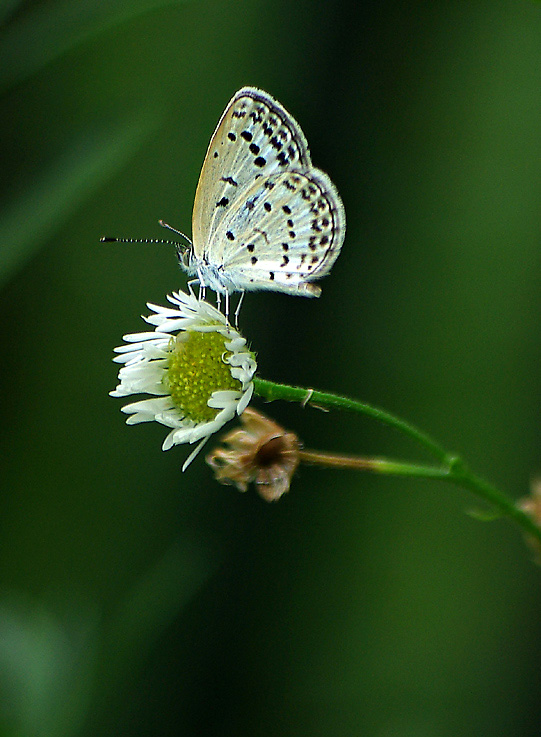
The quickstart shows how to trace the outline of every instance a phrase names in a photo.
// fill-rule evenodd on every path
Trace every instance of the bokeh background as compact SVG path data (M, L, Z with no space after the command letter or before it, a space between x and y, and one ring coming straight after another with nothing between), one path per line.
M160 451L166 429L154 424L126 428L120 402L107 396L117 381L111 352L125 333L142 329L146 300L162 303L167 293L186 284L167 246L100 244L101 235L163 238L159 217L189 233L195 185L210 136L230 96L244 84L258 85L278 98L303 126L316 165L330 173L344 200L349 226L343 251L317 302L264 293L246 296L240 326L258 354L261 377L355 396L405 417L466 458L474 469L517 498L526 495L532 478L540 469L541 4L533 2L314 2L310 0L178 1L12 0L2 3L0 42L2 197L0 236L2 355L0 629L0 733L12 737L86 737L97 735L315 735L383 737L538 736L540 724L541 574L517 529L503 521L481 522L466 513L481 506L475 498L443 484L301 468L288 495L275 505L217 484L201 457L182 475L187 448ZM300 435L307 447L422 460L413 444L366 418L259 401L254 404Z

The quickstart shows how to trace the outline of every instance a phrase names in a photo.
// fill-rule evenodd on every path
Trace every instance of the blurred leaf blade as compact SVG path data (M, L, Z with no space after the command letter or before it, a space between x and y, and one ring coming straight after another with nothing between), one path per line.
M59 605L60 615L54 613L43 601L25 596L5 596L0 599L0 686L2 693L0 708L0 733L38 737L74 737L80 734L85 724L94 719L102 704L106 708L118 691L119 685L138 673L144 660L165 629L182 611L214 572L211 552L199 545L179 540L171 546L156 563L147 569L111 617L99 616L99 603L86 601L83 606ZM102 662L101 677L98 672L100 658Z
M112 615L106 619L103 626L101 675L95 685L96 689L92 712L89 716L91 724L98 714L99 723L101 708L105 716L117 697L119 684L125 684L140 673L147 658L164 632L197 595L216 571L214 550L184 537L174 542L158 561L139 578Z
M0 242L4 245L0 252L0 287L13 276L47 240L58 228L98 186L116 172L120 170L158 126L159 121L154 110L151 114L142 114L100 132L91 134L87 132L80 134L63 155L29 186L25 194L6 206L0 216Z
M0 710L0 730L2 734L23 734L32 737L73 737L77 734L89 707L95 671L97 611L91 606L62 605L60 616L52 611L43 601L24 595L9 594L0 598L0 685L2 689L2 702Z
M119 657L118 666L127 672L132 671L134 666L146 653L145 647L150 648L154 641L193 597L213 572L213 566L209 552L200 545L191 544L185 540L171 546L157 563L144 574L108 623L108 633L111 649ZM108 653L108 671L112 674L114 664L110 653Z
M55 3L42 4L16 18L2 30L0 46L0 91L4 91L36 73L43 67L72 48L100 33L125 22L130 19L169 5L185 4L186 0L133 0L129 4L118 0L104 0L100 2L72 2L72 0L61 0ZM10 3L6 13L12 12L14 3Z

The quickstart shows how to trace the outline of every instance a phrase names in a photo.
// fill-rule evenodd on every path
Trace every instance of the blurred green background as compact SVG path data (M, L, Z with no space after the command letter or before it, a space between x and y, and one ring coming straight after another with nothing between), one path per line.
M320 2L280 0L3 2L0 47L2 190L0 263L2 283L2 446L0 638L0 734L12 737L88 737L92 735L315 735L385 737L538 736L540 723L541 575L517 530L505 522L480 523L463 512L479 506L473 497L441 484L301 468L288 495L275 505L216 484L201 455L184 475L180 470L188 448L159 449L167 429L155 424L126 428L120 402L107 396L117 381L111 353L124 333L141 330L146 301L160 302L186 282L167 246L99 244L100 235L164 238L159 217L189 233L195 185L210 136L230 96L244 84L259 86L276 96L304 127L315 164L331 174L344 200L349 224L343 251L317 302L264 293L246 296L240 326L258 354L260 376L355 396L405 417L466 458L474 469L517 498L527 494L532 476L540 470L541 4L533 2ZM415 459L419 451L394 433L362 417L257 401L255 405L300 435L307 447Z

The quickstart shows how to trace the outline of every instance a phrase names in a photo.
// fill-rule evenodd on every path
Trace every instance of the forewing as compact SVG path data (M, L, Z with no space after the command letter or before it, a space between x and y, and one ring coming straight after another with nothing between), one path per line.
M307 142L297 122L279 103L266 93L255 88L245 87L236 93L226 108L211 139L202 168L195 196L192 223L194 257L199 260L205 255L213 264L216 260L210 244L217 244L214 235L231 210L233 204L245 191L251 188L256 178L267 177L274 173L294 168L302 170L311 168L311 163Z
M235 200L232 207L215 230L210 247L221 267L238 289L267 289L292 293L319 294L320 288L309 283L327 274L339 254L345 235L345 212L336 188L325 173L313 168L308 171L291 171L272 174L259 178Z

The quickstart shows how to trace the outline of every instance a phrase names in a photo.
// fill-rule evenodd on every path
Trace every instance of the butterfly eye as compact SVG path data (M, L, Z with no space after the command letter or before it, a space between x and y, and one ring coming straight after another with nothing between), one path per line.
M190 268L193 264L194 259L193 248L191 247L181 249L177 249L177 254L178 260L180 264L185 270Z

